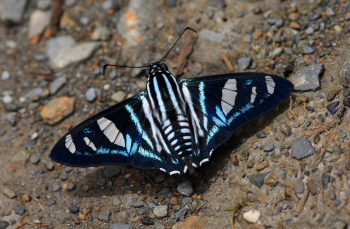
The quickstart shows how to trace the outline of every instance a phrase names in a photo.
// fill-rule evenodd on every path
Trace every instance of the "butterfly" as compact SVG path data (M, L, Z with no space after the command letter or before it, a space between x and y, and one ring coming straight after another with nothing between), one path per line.
M61 138L52 149L50 156L53 160L64 165L86 167L112 164L131 165L137 168L146 169L158 169L170 175L192 173L199 167L210 160L214 150L228 140L232 134L245 124L272 110L288 98L293 89L293 84L287 79L274 75L263 73L232 73L177 80L165 64L159 61L149 64L146 69L147 85L144 91L97 114L86 120L74 128Z

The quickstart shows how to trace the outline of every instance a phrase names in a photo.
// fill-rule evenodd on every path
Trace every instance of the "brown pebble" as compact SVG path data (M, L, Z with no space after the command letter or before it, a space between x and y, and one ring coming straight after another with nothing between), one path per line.
M321 189L321 185L320 181L312 179L310 180L306 183L306 187L307 186L309 190L312 195L315 195L319 193Z
M78 218L74 218L74 223L76 224L80 224L80 219Z
M73 113L74 109L74 104L75 98L65 97L58 97L60 98L55 98L50 101L50 102L46 104L40 112L40 114L44 120L44 122L50 125L51 125L55 124L63 119Z
M262 30L258 30L254 32L252 36L253 39L256 40L263 36L263 31Z
M178 197L172 197L170 200L170 204L175 205L177 205L179 202Z
M300 25L296 22L291 22L290 25L291 28L295 29L299 29L300 27Z
M28 194L24 194L22 197L25 202L29 202L31 200L31 196Z
M299 19L300 18L300 14L298 13L290 13L288 17L289 19L294 21Z
M256 171L260 171L269 166L269 165L268 161L264 161L256 165Z
M17 196L15 192L7 188L6 187L3 191L3 194L7 197L11 199L16 198L14 197L18 197Z

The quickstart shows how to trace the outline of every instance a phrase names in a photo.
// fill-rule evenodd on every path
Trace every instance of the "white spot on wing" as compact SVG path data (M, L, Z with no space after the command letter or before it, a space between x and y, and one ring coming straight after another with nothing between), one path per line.
M265 76L266 84L268 93L271 94L273 94L274 93L275 83L271 76Z
M175 170L169 173L171 175L177 174L180 174L180 171Z
M228 114L235 104L235 102L237 94L237 83L236 79L229 79L225 84L223 89L222 90L222 97L221 106L224 113L226 115Z
M98 118L97 122L99 126L102 131L105 129L106 129L106 128L112 121L106 118L103 117L99 119Z
M125 140L122 134L123 133L119 133L119 134L114 142L114 144L118 145L122 147L125 147Z
M75 145L72 139L72 137L69 133L66 137L65 144L66 147L72 154L75 153L76 149Z
M188 168L186 165L184 168L184 173L186 173Z
M253 104L256 98L256 94L257 96L256 91L256 87L254 87L256 86L252 87L252 92L250 100L250 103Z
M202 164L209 161L209 159L207 158L205 159L203 159L199 164L201 167L202 165Z
M115 124L111 122L105 130L103 130L104 135L108 138L111 143L112 143L116 140L117 134L118 136L119 131L115 125Z
M197 165L194 163L192 163L192 166L196 168L197 168Z
M211 156L214 150L212 149L209 154L209 156Z
M92 143L88 137L84 137L84 140L87 145L95 151L97 150L97 149L94 144L93 141Z
M166 173L166 170L164 168L160 168L158 169Z

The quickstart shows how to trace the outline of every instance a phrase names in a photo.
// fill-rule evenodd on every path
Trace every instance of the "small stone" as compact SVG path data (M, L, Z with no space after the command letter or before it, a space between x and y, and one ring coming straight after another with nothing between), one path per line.
M64 181L68 180L68 175L66 174L62 174L61 176L61 180Z
M260 171L269 166L269 165L268 161L264 161L256 165L256 171Z
M111 97L112 100L118 103L123 101L125 99L126 95L126 93L122 91L118 91L118 92L113 93Z
M270 152L274 150L274 144L270 143L268 143L264 146L264 150L263 148L264 152Z
M29 161L33 164L37 164L40 160L40 159L37 154L32 154L29 159Z
M265 177L269 174L267 173L256 173L258 174L254 174L250 176L249 177L249 181L250 179L251 183L255 185L259 188L261 188L263 186Z
M259 132L256 134L257 138L262 139L262 138L266 138L267 137L266 133L262 131L263 132Z
M294 185L294 188L297 193L300 194L304 193L305 188L304 186L304 182L301 180L300 179L297 183L297 184Z
M25 208L20 205L17 205L13 207L13 211L14 210L16 214L21 215L23 215L25 212Z
M273 172L274 174L278 176L282 179L286 179L286 171L281 168L282 167L277 167Z
M114 197L112 202L113 206L118 206L122 203L121 202L120 198L116 196L117 197Z
M62 189L62 186L59 184L55 183L52 187L52 189L55 193L56 192Z
M340 103L341 102L337 101L332 103L328 105L327 104L327 108L331 114L335 114L339 109L339 105Z
M309 140L305 138L302 138L297 140L292 143L292 148L291 157L295 158L299 160L314 154L315 153L315 149L314 148Z
M339 118L343 118L345 113L346 109L345 107L340 107L337 113L337 117Z
M12 99L11 95L5 95L2 97L2 101L6 104L11 103L13 101L13 97Z
M1 78L2 80L6 80L10 79L11 76L9 72L7 71L3 71L1 74Z
M225 0L209 0L209 5L215 7L219 8L223 8L226 7L226 3Z
M8 188L4 188L3 193L5 196L11 199L18 197L17 196L15 192Z
M109 223L109 220L111 213L109 210L105 210L101 211L99 215L96 217L101 221L107 223Z
M178 212L176 212L175 216L175 220L178 221L182 218L180 217L182 217L186 215L187 211L185 208L181 208Z
M98 186L104 186L106 182L106 180L102 178L99 178L96 183Z
M0 136L2 136L6 134L6 129L2 127L0 127Z
M163 172L159 172L161 173L158 173L155 179L156 182L159 183L164 181L166 174Z
M280 129L283 134L287 137L291 135L292 134L291 127L288 125L283 123L283 124L280 125Z
M44 106L40 113L40 114L44 120L44 122L50 125L54 125L62 120L66 117L73 113L74 109L74 103L75 99L74 98L64 97L59 97L53 99L48 103Z
M137 202L133 202L132 205L132 206L136 208L140 208L144 206L144 202L140 201L135 201Z
M98 28L97 26L91 35L91 39L93 40L97 40L106 41L110 39L108 38L110 38L112 34L111 30L107 27L103 26L98 26Z
M217 33L211 30L206 29L202 29L204 30L200 31L200 35L209 40L213 42L219 43L223 42L223 35L221 33Z
M11 126L15 126L17 123L17 117L15 113L8 113L7 115L6 113L6 118L8 122Z
M306 185L308 188L311 194L314 195L318 194L321 189L321 185L319 181L314 179L309 180L306 184Z
M339 220L340 221L335 222L332 228L333 229L345 229L347 225L348 224L344 222Z
M251 223L255 223L258 222L259 218L260 218L261 212L258 210L251 210L249 211L244 213L243 216L245 220Z
M46 200L45 205L50 206L54 205L56 202L54 199L52 199L47 201Z
M168 212L168 206L166 205L161 205L154 207L153 213L155 214L157 218L163 218L167 216Z
M89 88L85 94L85 97L88 102L92 102L96 100L98 96L102 96L100 95L102 94L100 89L96 88Z
M74 183L70 183L67 188L68 191L71 191L75 189L76 185Z
M186 196L190 196L192 195L194 191L193 186L190 180L185 180L177 187L177 191L182 195Z
M0 220L0 229L5 229L9 227L10 223L9 222L4 220Z
M55 80L50 83L49 90L51 95L52 95L56 94L58 90L64 86L67 82L67 80L65 76L61 77L59 77L55 79Z
M107 165L103 171L103 175L107 178L111 178L116 175L120 173L120 170L118 165Z
M243 57L239 59L238 62L238 63L240 70L244 71L245 70L250 66L252 62L252 58L250 57Z
M69 208L69 212L73 214L77 214L79 211L79 207L75 205L71 205Z
M336 198L336 192L335 194L334 190L330 190L329 193L329 197L331 200L335 200Z
M324 69L323 64L317 64L319 65L314 65L301 69L298 71L291 77L290 81L294 83L294 90L299 91L315 91L319 89L320 87L320 76L323 72Z
M115 223L113 224L108 228L111 229L133 229L134 227L134 225L130 224L119 223Z
M40 62L48 60L48 56L43 52L39 52L35 54L34 55L34 59L38 62Z
M330 181L330 175L326 174L328 173L323 173L321 177L321 181L323 188L323 189L327 189L328 184Z
M81 188L82 191L84 192L88 192L89 188L90 190L89 186L85 185L84 184Z
M274 49L272 53L271 58L274 58L280 55L282 52L283 51L281 47L278 47Z
M52 161L48 161L44 164L46 165L46 169L49 171L52 171L54 169L54 165Z

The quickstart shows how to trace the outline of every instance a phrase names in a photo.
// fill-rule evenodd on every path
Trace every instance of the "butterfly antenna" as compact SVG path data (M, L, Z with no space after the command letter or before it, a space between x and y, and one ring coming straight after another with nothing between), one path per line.
M148 66L125 66L119 65L105 64L103 67L103 75L105 75L105 69L110 66L120 67L129 68L145 68Z
M191 27L186 27L181 34L174 44L170 49L159 61L160 62L167 56L177 43L180 39L184 33L185 31L189 30L193 32L197 33L196 30L195 30Z

